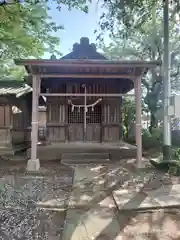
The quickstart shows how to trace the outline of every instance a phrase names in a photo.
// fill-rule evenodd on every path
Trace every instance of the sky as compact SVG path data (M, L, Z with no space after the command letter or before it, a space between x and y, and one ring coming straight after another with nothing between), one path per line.
M52 5L49 14L52 18L52 20L58 24L59 25L63 25L64 29L65 30L61 30L57 33L54 35L60 37L60 46L58 50L60 50L63 55L64 55L70 52L74 43L77 42L79 43L81 37L87 37L90 39L90 43L95 43L96 41L96 34L95 36L94 31L97 27L98 29L98 24L99 18L102 12L100 8L97 4L95 0L94 0L92 4L90 6L88 15L80 11L74 9L70 11L65 7L62 8L61 12L57 10L55 5ZM45 53L45 57L49 57L49 55Z

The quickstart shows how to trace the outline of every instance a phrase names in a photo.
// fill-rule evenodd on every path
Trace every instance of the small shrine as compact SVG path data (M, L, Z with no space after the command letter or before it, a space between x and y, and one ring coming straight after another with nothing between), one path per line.
M59 59L53 56L48 60L36 59L38 60L16 60L17 64L25 66L28 73L32 77L33 95L32 128L32 138L31 157L32 161L37 161L37 133L38 129L37 120L37 102L38 96L42 96L46 97L47 134L46 139L47 143L73 143L81 142L102 144L103 143L119 143L122 139L122 97L126 95L129 91L135 88L136 107L136 128L137 150L137 162L141 162L142 156L141 127L141 76L146 73L149 68L155 68L160 62L128 61L116 61L108 60L101 54L97 50L95 44L89 43L89 38L81 38L79 43L74 44L72 52Z

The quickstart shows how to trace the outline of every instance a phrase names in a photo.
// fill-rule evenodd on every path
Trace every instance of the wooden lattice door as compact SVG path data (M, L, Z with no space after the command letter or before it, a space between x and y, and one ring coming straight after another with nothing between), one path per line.
M87 127L86 130L86 140L89 141L96 142L100 142L101 140L101 104L97 104L99 105L94 106L94 108L88 108L86 116Z
M69 141L83 141L84 139L84 132L83 128L84 124L84 109L82 108L73 108L71 104L69 104L68 107L68 137ZM72 99L73 105L75 101L76 103L77 101L77 99ZM83 102L83 99L78 99L79 101L77 102Z
M100 142L101 140L101 100L96 100L96 101L87 96L79 97L77 95L77 97L69 99L68 102L68 129L69 141L83 141ZM88 88L85 89L85 85L81 85L77 86L76 84L76 93L83 93L88 91ZM74 93L73 89L75 88L72 88L72 93Z

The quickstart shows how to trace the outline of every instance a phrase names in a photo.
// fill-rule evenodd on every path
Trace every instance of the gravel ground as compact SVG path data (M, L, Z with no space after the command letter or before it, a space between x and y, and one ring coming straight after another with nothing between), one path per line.
M73 173L72 169L66 167L59 164L44 164L38 174L27 174L25 170L25 165L21 164L11 165L6 164L0 170L0 239L3 240L56 240L61 240L61 236L63 228L66 212L63 208L66 209L68 196L71 190L72 185ZM57 209L48 208L48 203L56 200L61 205L61 209ZM37 203L41 201L47 204L42 208L38 207Z

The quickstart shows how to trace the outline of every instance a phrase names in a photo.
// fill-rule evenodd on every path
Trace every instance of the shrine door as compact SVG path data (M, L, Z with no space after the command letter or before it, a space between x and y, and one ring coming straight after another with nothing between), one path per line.
M75 141L73 142L82 141L97 142L101 142L101 103L102 102L98 101L98 98L86 97L87 96L80 97L76 96L78 97L73 97L69 99L68 100L68 137L69 141ZM70 89L72 93L84 93L84 88L83 86L79 84L78 86L77 84L71 88ZM89 87L91 89L89 85L87 87L84 85L88 94ZM97 102L99 103L95 104Z

